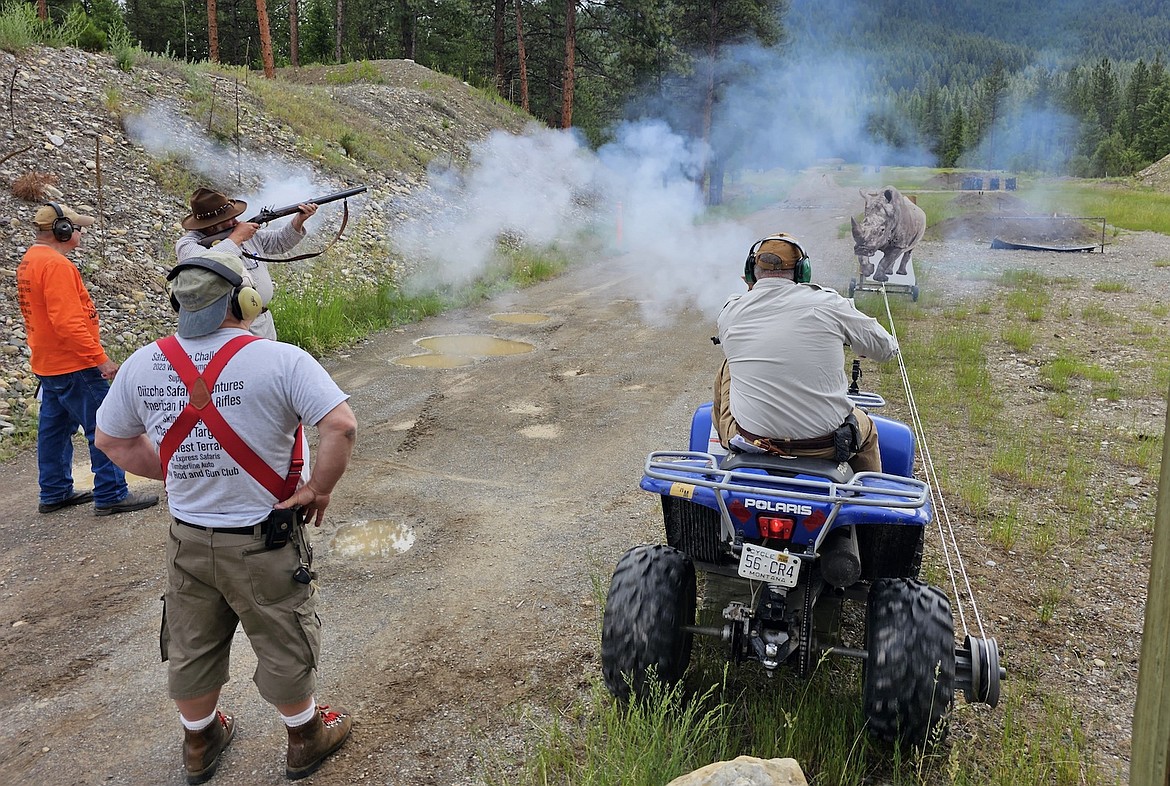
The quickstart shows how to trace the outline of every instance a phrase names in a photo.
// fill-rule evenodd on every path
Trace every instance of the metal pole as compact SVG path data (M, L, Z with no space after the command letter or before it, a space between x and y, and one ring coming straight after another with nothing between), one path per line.
M1136 701L1133 724L1130 782L1134 786L1161 786L1170 782L1170 702L1163 701L1170 684L1170 442L1165 438L1170 431L1170 408L1163 434L1163 450L1158 489L1150 570L1147 592Z

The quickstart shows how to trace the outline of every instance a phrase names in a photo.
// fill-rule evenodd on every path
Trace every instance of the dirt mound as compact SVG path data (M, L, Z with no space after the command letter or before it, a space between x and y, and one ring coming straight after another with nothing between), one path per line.
M971 173L963 172L943 172L929 178L923 185L923 188L929 190L956 190L960 188L963 178L968 176Z
M1170 190L1170 156L1166 156L1137 173L1134 177L1144 184L1157 190Z
M962 211L962 215L946 219L928 228L927 236L932 239L943 240L990 242L994 237L1010 243L1055 246L1072 246L1098 242L1100 237L1100 226L1064 216L1054 216L1036 211L1024 200L1008 193L971 191L959 194L951 200L951 205Z

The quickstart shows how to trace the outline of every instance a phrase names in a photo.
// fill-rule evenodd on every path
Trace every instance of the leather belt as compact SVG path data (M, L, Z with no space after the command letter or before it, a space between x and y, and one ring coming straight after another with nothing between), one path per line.
M783 439L758 436L750 433L737 423L736 426L737 430L742 437L750 442L766 449L778 449L782 450L795 449L818 449L835 447L836 443L835 432L819 437L803 439Z
M257 533L264 534L267 530L268 519L267 519L255 525L246 527L212 527L194 524L180 520L176 518L175 520L178 524L198 530L222 534L253 535Z

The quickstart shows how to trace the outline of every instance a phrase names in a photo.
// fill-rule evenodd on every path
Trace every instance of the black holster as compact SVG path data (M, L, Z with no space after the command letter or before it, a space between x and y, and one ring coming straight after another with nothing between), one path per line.
M281 548L287 544L295 529L303 520L299 506L288 509L273 509L265 523L265 548L269 550Z
M834 433L834 445L835 451L834 460L838 462L845 462L854 456L862 447L859 424L854 413L850 412L844 422Z

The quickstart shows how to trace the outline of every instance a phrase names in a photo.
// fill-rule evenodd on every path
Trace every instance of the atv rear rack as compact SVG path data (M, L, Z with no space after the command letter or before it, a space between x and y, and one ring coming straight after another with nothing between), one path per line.
M719 466L721 459L713 454L694 451L656 451L648 455L644 469L645 477L671 484L669 491L671 496L692 497L695 487L709 489L717 502L721 515L721 533L725 542L734 542L736 537L725 494L735 493L789 500L795 499L833 505L817 538L817 545L827 533L843 506L913 510L923 508L930 500L930 486L918 479L878 472L859 472L843 483L807 475L792 477L767 474L760 470L724 469Z

